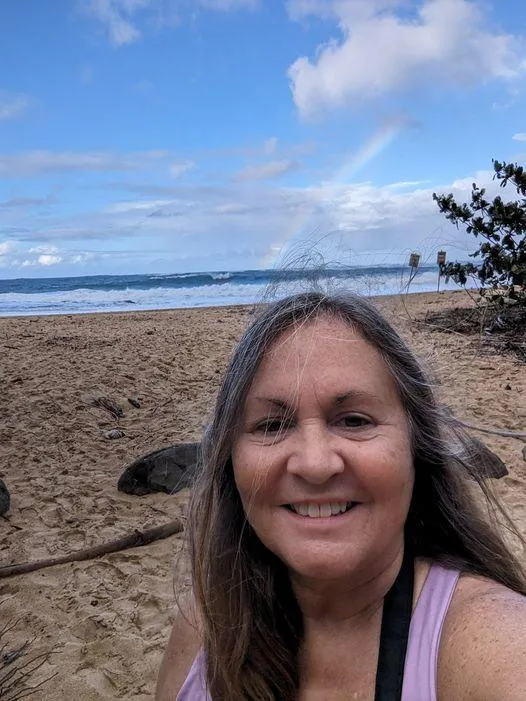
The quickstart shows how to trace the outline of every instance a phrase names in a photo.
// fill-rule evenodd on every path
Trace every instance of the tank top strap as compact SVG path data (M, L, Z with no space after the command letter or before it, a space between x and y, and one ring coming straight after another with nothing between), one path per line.
M439 647L443 625L459 576L459 571L443 567L435 563L431 565L411 619L407 652L405 663L402 701L437 701L437 672Z

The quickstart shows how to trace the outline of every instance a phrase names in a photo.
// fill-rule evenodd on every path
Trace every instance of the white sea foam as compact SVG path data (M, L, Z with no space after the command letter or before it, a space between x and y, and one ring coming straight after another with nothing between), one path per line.
M146 289L86 289L80 288L69 291L60 291L33 293L0 293L0 316L65 314L109 311L142 310L252 304L259 302L268 297L281 297L309 287L307 282L301 281L281 282L274 288L263 284L240 284L233 282L176 288L166 287L154 287ZM404 279L399 275L380 275L376 274L344 278L333 278L328 281L328 289L347 289L366 295L385 295L406 292L407 274ZM436 291L437 280L436 273L429 271L419 275L410 283L409 292ZM447 285L441 280L441 289L458 289L453 283Z

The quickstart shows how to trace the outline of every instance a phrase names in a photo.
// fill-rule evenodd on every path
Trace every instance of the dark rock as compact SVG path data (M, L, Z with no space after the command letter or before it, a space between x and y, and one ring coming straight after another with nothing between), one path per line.
M128 401L132 406L136 408L140 408L141 406L139 400L134 397L127 397Z
M524 461L526 461L526 445L525 445L522 450L522 456Z
M10 494L5 484L1 478L0 480L0 516L4 516L9 510L10 506Z
M177 492L184 488L191 486L199 453L199 443L185 443L158 450L141 457L125 468L118 482L119 491L136 495L143 495L160 491L172 494Z
M472 437L470 441L471 445L472 457L475 463L478 463L482 477L498 479L508 475L508 470L501 458L492 451L481 441Z
M480 473L483 478L488 478L499 479L509 474L508 470L501 458L492 451L479 439L469 436L469 444L465 446L467 457L480 466ZM449 407L443 404L442 410L445 415L455 420L454 411ZM459 420L460 425L464 428L470 428L469 424L465 424Z

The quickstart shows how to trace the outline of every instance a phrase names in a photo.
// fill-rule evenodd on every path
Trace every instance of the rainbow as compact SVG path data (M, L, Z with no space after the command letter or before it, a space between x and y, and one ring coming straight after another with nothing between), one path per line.
M355 153L344 159L343 164L328 181L323 181L319 186L323 196L328 194L332 190L348 183L364 166L372 161L390 145L402 131L404 125L401 120L396 120L383 126ZM271 243L267 252L261 259L260 264L262 268L272 268L276 266L285 246L296 236L305 233L311 213L303 211L294 218L284 230L278 240Z

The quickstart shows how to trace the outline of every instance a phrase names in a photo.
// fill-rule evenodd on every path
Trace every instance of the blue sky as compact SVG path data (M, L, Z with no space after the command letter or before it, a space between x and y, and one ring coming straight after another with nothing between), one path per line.
M467 200L473 179L492 190L491 158L524 162L526 151L526 4L521 0L482 2L473 0L52 0L19 0L0 4L0 278L19 277L237 269L273 266L307 240L331 258L357 264L399 262L414 248L431 262L442 245L450 258L464 257L474 246L437 213L432 191L451 192Z

